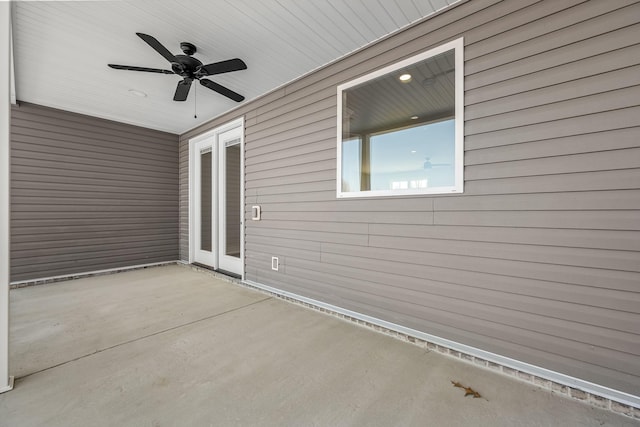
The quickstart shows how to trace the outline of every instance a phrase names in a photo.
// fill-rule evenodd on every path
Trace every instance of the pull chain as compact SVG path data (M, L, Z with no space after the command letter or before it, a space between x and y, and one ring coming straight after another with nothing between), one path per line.
M197 84L193 83L194 89L194 119L197 119Z

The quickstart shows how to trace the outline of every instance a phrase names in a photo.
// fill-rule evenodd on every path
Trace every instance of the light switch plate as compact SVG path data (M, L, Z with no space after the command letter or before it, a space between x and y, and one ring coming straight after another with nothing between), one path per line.
M252 206L252 220L257 221L259 221L261 218L261 207L257 205L253 205L255 206Z

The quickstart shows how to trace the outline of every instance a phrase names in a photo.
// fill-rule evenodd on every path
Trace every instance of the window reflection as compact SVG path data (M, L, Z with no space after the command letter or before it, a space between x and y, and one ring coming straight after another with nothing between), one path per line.
M425 124L399 130L380 133L363 139L353 138L343 142L342 151L342 192L415 189L423 188L453 186L455 182L455 121L451 119L438 122Z
M462 40L451 42L452 48L430 56L428 52L415 56L415 62L406 62L383 73L376 72L339 87L341 137L340 141L341 159L341 181L338 188L341 193L373 192L377 195L391 194L395 192L422 193L461 191L461 163L462 135L455 135L463 116L456 109L456 77L457 65L456 49L462 48Z
M344 166L342 170L342 191L346 192L357 191L361 189L360 181L361 175L361 166L360 153L361 147L359 138L352 138L343 141L342 148L342 161Z
M375 135L370 138L370 188L361 188L361 191L374 190L409 189L435 187L453 186L455 182L455 175L454 164L455 156L454 119L427 124L406 129Z

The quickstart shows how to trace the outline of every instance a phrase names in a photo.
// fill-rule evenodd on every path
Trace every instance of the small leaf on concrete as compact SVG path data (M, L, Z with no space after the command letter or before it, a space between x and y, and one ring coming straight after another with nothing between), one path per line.
M461 388L465 390L465 397L468 396L472 396L475 398L480 398L482 397L480 393L474 390L470 387L467 387L456 381L451 381L454 387Z

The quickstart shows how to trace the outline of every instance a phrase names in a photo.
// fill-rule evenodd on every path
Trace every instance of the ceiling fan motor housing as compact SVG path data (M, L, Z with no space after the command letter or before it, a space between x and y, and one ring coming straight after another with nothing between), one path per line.
M177 62L173 62L171 65L173 72L183 77L194 78L196 71L198 67L202 66L202 62L197 59L187 55L175 55Z

